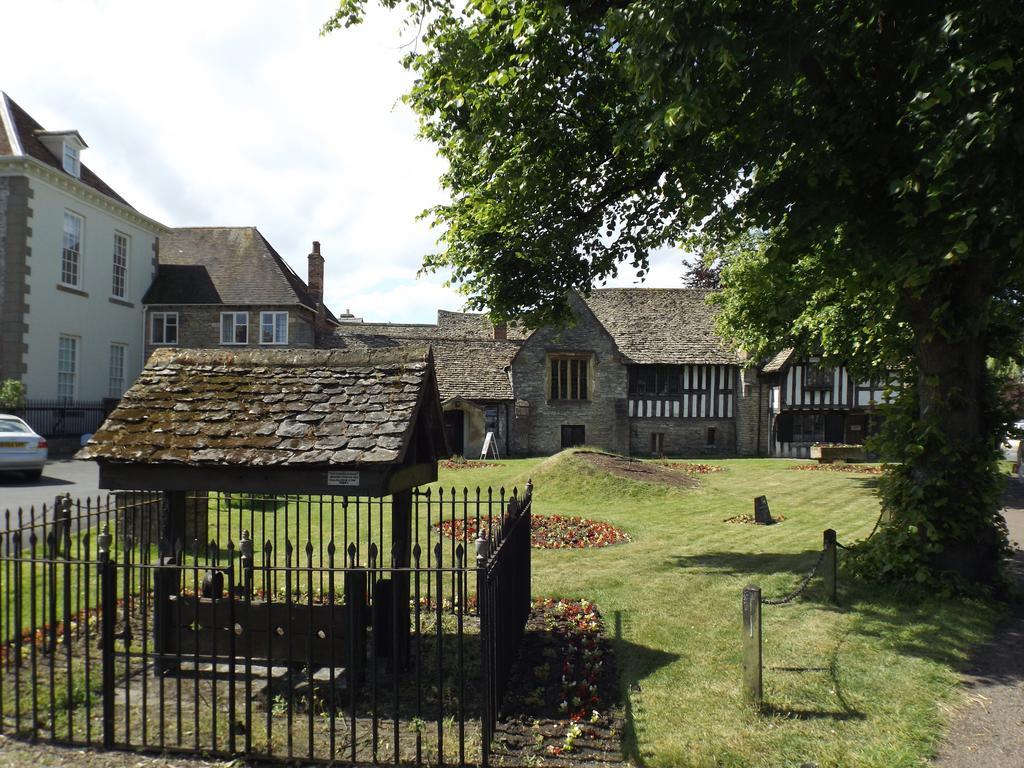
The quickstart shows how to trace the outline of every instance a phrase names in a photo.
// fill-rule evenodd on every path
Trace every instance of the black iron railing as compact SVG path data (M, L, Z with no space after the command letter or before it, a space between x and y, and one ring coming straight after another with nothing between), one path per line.
M512 497L495 536L478 538L476 548L478 585L477 590L481 631L481 653L485 672L483 676L485 687L482 718L484 744L489 744L497 722L509 675L531 608L531 540L532 484L528 484L522 500Z
M529 523L531 490L521 499L504 491L416 493L410 551L404 567L392 546L389 500L188 493L183 530L192 541L166 541L166 498L160 493L121 493L83 502L61 499L53 506L4 513L0 535L0 733L101 747L320 762L443 764L487 764L495 719L529 606Z
M118 399L106 399L97 401L30 400L23 406L10 412L24 420L39 434L47 438L62 437L76 437L96 431L117 404Z

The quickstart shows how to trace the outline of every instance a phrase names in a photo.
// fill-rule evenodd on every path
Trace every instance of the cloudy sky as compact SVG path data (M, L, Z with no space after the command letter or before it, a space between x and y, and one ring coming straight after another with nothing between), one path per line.
M410 36L402 34L399 16L374 8L363 26L321 38L317 30L336 5L335 0L177 0L158 4L141 0L35 0L6 6L4 43L0 46L0 87L48 129L78 128L89 146L82 160L144 213L170 226L255 225L304 278L311 240L320 240L327 264L326 301L333 310L349 310L369 320L430 322L437 308L461 309L463 297L444 285L445 275L415 277L422 257L433 247L434 233L416 214L445 198L437 181L442 165L430 145L416 138L416 118L399 100L412 80L397 62ZM680 283L679 255L666 252L655 257L646 285L673 287ZM634 285L635 277L624 273L615 285Z

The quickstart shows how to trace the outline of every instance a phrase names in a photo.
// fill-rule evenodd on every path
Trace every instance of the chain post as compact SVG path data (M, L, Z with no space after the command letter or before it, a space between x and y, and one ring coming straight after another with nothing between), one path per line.
M748 585L743 589L742 596L743 631L743 691L745 700L760 709L763 701L762 648L762 600L760 586Z
M833 529L826 529L823 535L823 550L824 554L823 565L823 579L826 596L831 603L837 603L837 532Z

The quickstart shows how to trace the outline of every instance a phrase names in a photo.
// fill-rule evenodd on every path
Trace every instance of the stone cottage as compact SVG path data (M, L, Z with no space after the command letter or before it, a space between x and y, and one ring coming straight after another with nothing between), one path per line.
M435 324L341 323L328 343L337 348L356 350L398 347L415 342L428 342L433 350L447 442L453 455L476 457L481 454L487 433L492 433L493 446L499 456L506 457L516 452L513 434L515 415L511 370L512 359L518 352L525 334L517 327L493 327L484 315L440 310Z
M338 325L338 320L323 304L324 259L317 241L308 257L308 283L302 280L255 227L192 227L174 229L162 239L156 277L142 299L145 309L146 356L158 347L212 348L223 347L245 348L290 347L308 348L323 346L320 340Z
M571 300L577 323L565 329L541 328L526 339L511 365L517 409L516 452L523 454L548 453L586 443L630 455L759 455L768 451L767 424L758 414L756 370L744 368L744 358L724 343L714 330L714 311L706 302L707 292L691 289L598 289L585 298L575 295Z
M495 434L501 455L530 455L554 453L564 447L587 444L630 455L767 455L770 448L768 410L756 370L720 339L714 328L714 310L706 304L706 292L689 289L597 289L589 297L571 296L576 322L565 329L545 328L530 332L516 325L494 326L481 314L439 311L436 324L343 323L336 329L331 343L348 348L399 345L411 339L428 340L434 348L449 444L456 453L475 457L487 432Z

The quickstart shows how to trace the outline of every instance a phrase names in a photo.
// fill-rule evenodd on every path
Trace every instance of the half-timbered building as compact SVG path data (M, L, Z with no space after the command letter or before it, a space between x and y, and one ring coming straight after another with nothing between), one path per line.
M844 365L829 365L816 358L802 358L788 348L760 367L725 341L715 329L715 309L702 289L595 289L588 297L573 293L569 298L575 321L564 327L546 327L531 331L515 325L494 327L485 315L439 310L435 324L343 323L335 332L332 345L355 349L397 346L414 339L430 342L434 350L448 442L455 454L477 456L488 432L492 433L502 456L545 455L583 444L632 456L774 456L807 458L812 444L827 443L860 445L878 424L876 406L883 400L883 384L855 378Z
M845 366L825 364L820 358L799 358L792 349L785 349L762 367L762 376L768 389L768 405L771 421L771 455L807 458L811 444L836 444L861 445L878 425L876 406L884 400L884 386L883 382L855 378Z
M714 329L714 309L706 304L707 292L690 289L597 289L587 297L571 297L576 323L565 329L546 328L537 330L526 339L511 366L517 404L517 442L521 453L549 453L572 445L589 444L633 455L731 455L757 452L738 430L737 392L741 390L741 356L727 346Z

